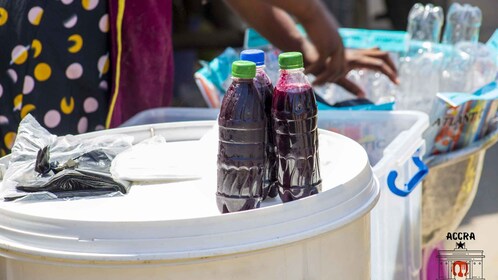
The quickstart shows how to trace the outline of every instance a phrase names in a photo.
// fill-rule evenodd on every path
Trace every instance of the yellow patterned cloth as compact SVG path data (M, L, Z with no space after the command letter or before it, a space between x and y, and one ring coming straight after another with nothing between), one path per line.
M106 0L0 0L0 157L9 152L15 140L18 125L22 118L30 113L53 134L77 134L104 128L111 88L110 81L109 25L108 4Z

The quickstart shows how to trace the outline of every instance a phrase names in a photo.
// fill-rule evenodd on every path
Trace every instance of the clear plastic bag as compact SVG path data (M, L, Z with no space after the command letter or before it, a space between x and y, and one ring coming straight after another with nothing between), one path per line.
M47 147L49 165L44 168L52 169L59 168L61 172L68 173L59 175L75 176L73 181L69 180L69 185L60 185L61 191L67 186L71 186L63 196L77 196L97 194L98 189L102 190L101 186L94 181L92 185L81 186L81 189L76 189L74 183L82 179L87 180L109 176L108 183L112 181L109 170L112 159L118 154L132 146L133 137L125 135L104 135L86 138L69 135L60 138L51 134L38 123L32 116L28 115L20 123L16 140L12 149L10 161L4 175L3 183L0 188L0 197L9 200L26 196L37 197L41 199L52 199L54 195L40 195L40 192L47 190L49 185L54 183L54 171L49 170L44 174L40 174L40 169L36 166L40 161L40 151ZM115 182L123 186L114 186L116 190L122 193L128 190L129 184L125 182ZM65 172L71 170L79 172L77 173ZM80 191L86 188L86 194ZM74 164L77 166L67 166Z

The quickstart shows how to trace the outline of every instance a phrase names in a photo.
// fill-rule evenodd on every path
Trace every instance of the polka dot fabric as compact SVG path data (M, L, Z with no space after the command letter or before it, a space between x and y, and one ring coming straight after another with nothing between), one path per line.
M52 133L61 135L82 133L103 128L109 105L110 88L108 86L111 73L109 65L109 20L107 0L16 0L14 1L0 1L0 66L0 156L9 152L15 140L17 128L20 122L27 114L31 114L46 128Z

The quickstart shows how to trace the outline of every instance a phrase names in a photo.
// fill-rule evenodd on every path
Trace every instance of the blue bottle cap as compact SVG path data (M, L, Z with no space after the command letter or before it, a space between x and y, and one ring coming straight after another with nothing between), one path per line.
M261 66L265 64L265 55L263 51L258 49L249 49L241 52L240 57L241 60L245 60L254 62L256 65L257 66Z

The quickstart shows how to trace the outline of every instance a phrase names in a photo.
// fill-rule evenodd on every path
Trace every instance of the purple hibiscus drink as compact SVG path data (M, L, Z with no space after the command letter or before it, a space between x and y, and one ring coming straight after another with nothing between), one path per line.
M317 193L321 191L321 179L319 169L317 115L317 106L312 88L303 71L303 58L300 52L287 52L279 55L280 76L274 91L272 112L273 128L275 132L275 138L278 179L277 183L279 195L283 202L293 201Z
M219 141L217 181L217 204L220 212L226 213L258 208L262 199L262 184L264 172L265 157L266 118L263 105L253 81L256 73L256 63L241 60L232 63L232 71L233 81L223 99L218 120L219 128Z
M273 92L273 86L270 79L265 71L265 53L261 50L251 49L249 50L245 50L241 52L240 59L254 62L256 65L256 76L254 80L254 84L258 90L260 97L263 102L265 114L267 120L266 141L265 151L266 155L265 167L263 181L263 192L262 196L263 200L268 196L272 198L277 197L278 191L276 186L277 178L277 170L274 137L274 131L272 126L271 115Z

